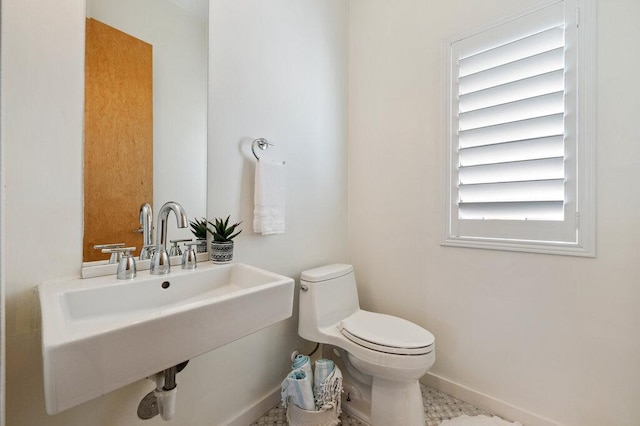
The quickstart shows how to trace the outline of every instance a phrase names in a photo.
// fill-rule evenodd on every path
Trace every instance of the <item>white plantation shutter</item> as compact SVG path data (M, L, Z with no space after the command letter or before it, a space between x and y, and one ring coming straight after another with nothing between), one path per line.
M517 243L520 249L530 242L554 245L563 244L576 245L580 228L578 211L577 110L577 84L576 61L577 27L574 0L548 2L519 15L449 40L448 146L449 158L446 244L463 245L474 241Z
M467 57L460 57L458 67L458 122L459 160L458 171L459 217L466 219L533 219L564 220L564 24L559 25ZM524 66L518 63L536 64L542 56L546 66ZM510 72L510 68L522 68L522 73Z

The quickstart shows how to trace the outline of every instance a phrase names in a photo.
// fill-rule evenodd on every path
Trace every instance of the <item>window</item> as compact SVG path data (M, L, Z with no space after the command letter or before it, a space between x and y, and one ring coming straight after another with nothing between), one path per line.
M449 39L446 43L446 125L445 228L443 244L448 245L589 256L595 256L595 58L594 0L555 0L542 3L500 21Z

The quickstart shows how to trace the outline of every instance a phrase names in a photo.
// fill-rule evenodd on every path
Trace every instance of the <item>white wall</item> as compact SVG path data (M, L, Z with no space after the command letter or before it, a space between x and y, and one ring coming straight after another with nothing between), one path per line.
M228 422L277 389L290 363L287 356L303 342L296 337L296 317L192 360L189 366L178 377L178 402L174 421L164 423L157 417L149 421L137 420L136 407L153 384L144 380L54 416L44 414L39 315L34 286L48 279L79 276L82 233L82 164L84 0L6 0L2 2L2 140L6 198L2 205L5 221L1 232L6 250L1 253L6 281L7 347L7 425L130 425L134 424L219 425ZM347 6L342 0L269 1L269 7L257 0L213 1L211 8L212 33L211 51L215 58L211 65L209 163L209 215L232 215L245 221L245 231L237 243L236 258L295 277L305 268L346 257L346 86ZM287 160L287 231L284 235L268 237L251 235L250 227L252 164L238 148L241 136L268 136L276 145L273 155Z
M7 362L6 417L7 424L45 424L42 385L42 366L37 302L34 286L50 277L78 276L81 257L82 225L82 165L84 6L81 0L50 3L32 0L2 1L2 135L5 194L3 205L5 217L2 232L5 250L1 253L5 265Z
M277 265L281 273L293 274L306 267L344 259L346 252L346 190L347 6L343 0L246 0L242 1L221 0L210 3L210 63L209 136L214 148L209 151L209 183L208 212L210 217L232 217L243 222L243 233L237 241L237 258L263 266ZM250 150L252 140L261 136L275 145L266 151L256 150L262 158L285 162L286 234L262 237L253 233L253 174L256 161Z
M426 380L531 424L557 424L587 426L640 424L640 375L637 363L640 358L640 299L638 250L640 198L636 183L640 178L640 153L637 96L640 84L628 74L640 65L638 50L629 47L640 39L640 3L634 0L598 1L598 208L598 258L591 259L440 247L442 207L441 58L441 39L494 19L532 3L527 0L460 0L448 2L352 0L350 13L349 112L349 254L358 274L362 305L367 308L404 316L428 328L437 338L437 361Z

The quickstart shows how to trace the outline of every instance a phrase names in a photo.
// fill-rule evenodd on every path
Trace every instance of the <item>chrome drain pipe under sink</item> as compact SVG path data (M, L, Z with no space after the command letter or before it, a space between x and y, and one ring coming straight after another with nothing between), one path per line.
M176 378L176 374L184 368L189 361L183 362L147 378L154 381L156 385L155 389L147 394L141 401L138 407L137 413L139 418L144 420L152 418L159 414L162 419L166 421L171 419L175 413L175 405L177 389Z

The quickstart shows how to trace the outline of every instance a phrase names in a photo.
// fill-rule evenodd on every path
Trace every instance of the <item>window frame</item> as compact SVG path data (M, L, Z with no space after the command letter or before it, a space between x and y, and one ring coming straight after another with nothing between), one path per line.
M595 0L545 0L503 18L453 36L443 41L443 112L444 166L443 187L444 221L441 245L446 246L465 247L591 257L596 257L596 70L596 53ZM481 220L474 220L473 226L482 231L483 235L459 235L459 223L469 224L471 220L457 218L457 152L458 148L457 133L453 127L457 121L457 116L452 109L455 102L454 83L454 53L457 41L474 36L557 3L564 3L566 32L571 31L576 40L567 43L565 65L575 76L574 87L565 90L575 90L575 96L565 96L565 106L569 103L576 116L574 125L568 127L565 123L565 136L568 132L574 140L573 146L565 149L565 218L560 224L543 221ZM538 236L550 231L554 236L554 241L531 238L524 230L530 227Z

